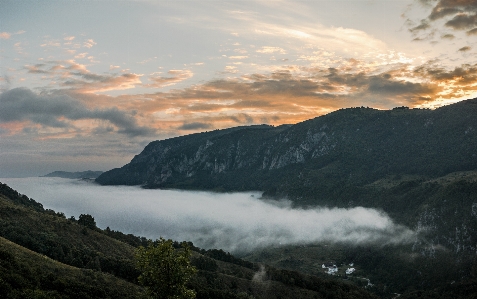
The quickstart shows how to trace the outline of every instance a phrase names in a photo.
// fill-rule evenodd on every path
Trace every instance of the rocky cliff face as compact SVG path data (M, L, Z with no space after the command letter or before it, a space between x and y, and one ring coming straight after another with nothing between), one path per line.
M225 190L233 190L278 188L287 193L283 188L291 182L279 172L287 172L289 178L299 176L302 183L314 178L318 174L325 177L331 170L334 179L347 180L359 184L390 174L406 174L441 175L454 171L476 169L477 127L477 100L470 100L432 111L400 108L387 111L364 108L345 109L294 125L275 127L265 125L242 127L196 134L152 142L126 166L103 173L96 181L101 184L143 185L153 187L221 188Z
M387 213L396 221L414 230L421 236L412 246L413 255L424 257L430 264L439 266L441 261L462 267L465 276L477 249L477 98L433 110L399 108L385 111L361 107L341 110L294 125L240 127L196 134L152 142L126 166L103 173L96 181L101 184L140 185L151 188L173 188L229 191L262 190L265 196L275 197L286 196L296 204L304 207L314 205L345 208L359 206L377 208Z

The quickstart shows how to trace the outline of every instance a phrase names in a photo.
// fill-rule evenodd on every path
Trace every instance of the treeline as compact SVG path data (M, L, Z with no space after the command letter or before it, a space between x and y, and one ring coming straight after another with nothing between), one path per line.
M7 185L0 182L0 194L4 195L5 197L16 204L31 207L36 210L39 211L44 211L43 205L30 198L25 195L21 194Z
M92 215L81 214L78 219L71 217L67 219L63 213L43 209L31 199L27 198L3 184L0 193L0 294L5 298L137 298L142 296L142 288L137 285L138 272L134 260L135 247L146 245L154 241L108 229L103 230L98 228ZM207 298L267 299L284 298L307 298L320 297L318 291L321 284L330 284L328 298L333 298L337 290L349 290L350 298L373 298L368 292L355 286L346 287L340 283L321 280L306 284L300 282L309 279L301 278L298 272L294 274L297 284L278 275L282 271L267 267L267 271L274 274L264 279L258 280L254 278L259 269L258 265L239 259L229 253L219 249L206 250L195 247L191 242L190 246L194 251L191 262L199 271L187 285L196 291L198 299ZM180 243L174 242L174 247L180 250Z

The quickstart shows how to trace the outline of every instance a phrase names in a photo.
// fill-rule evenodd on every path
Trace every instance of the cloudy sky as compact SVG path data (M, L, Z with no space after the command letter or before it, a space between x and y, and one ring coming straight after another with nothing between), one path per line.
M382 109L403 106L432 108L477 96L477 0L369 0L289 1L285 0L205 1L0 1L0 177L38 175L57 170L106 170L124 165L150 141L203 131L242 125L295 123L347 107L366 106Z

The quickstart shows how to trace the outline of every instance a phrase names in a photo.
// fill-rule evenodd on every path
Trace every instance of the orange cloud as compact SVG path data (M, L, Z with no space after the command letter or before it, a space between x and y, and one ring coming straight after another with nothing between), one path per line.
M153 83L143 85L144 87L155 88L161 88L167 86L173 85L179 82L183 81L192 77L193 75L192 71L188 70L171 70L167 72L170 76L166 77L158 75L153 75L149 77L149 80L153 82Z
M121 90L130 89L142 84L140 77L143 75L131 73L116 75L99 75L87 73L81 73L71 73L69 79L62 82L60 85L69 89L75 90L81 93L92 93L109 91L114 90Z
M49 61L44 63L33 65L29 65L25 66L29 73L34 74L41 74L46 76L43 78L56 82L60 87L80 93L92 93L109 91L130 89L142 85L141 78L141 74L128 73L120 74L102 74L102 75L91 73L84 64L80 64L73 60L68 60L64 61Z
M85 58L88 54L87 52L85 52L77 54L74 58L77 59L81 59Z
M90 48L91 48L95 45L97 44L93 39L89 39L87 40L83 43L83 47Z
M61 43L57 40L49 40L45 41L42 45L41 43L40 47L60 47L61 45Z
M97 94L105 91L131 88L159 88L179 83L192 77L193 73L189 70L170 70L166 74L156 73L148 76L149 83L142 83L140 74L129 73L119 74L114 73L96 74L89 71L86 66L73 60L63 61L49 61L24 67L32 74L38 74L56 82L62 88L50 91L55 95L70 95L90 111L111 109L112 105L120 111L130 111L129 117L134 120L136 127L145 128L171 136L198 131L209 130L241 125L268 123L275 125L300 122L344 107L365 106L381 109L389 109L397 106L430 107L440 105L446 100L459 98L477 93L477 65L464 65L448 70L438 60L428 62L416 67L400 53L392 53L376 57L374 61L362 59L335 59L335 53L317 50L315 56L333 60L333 68L318 63L307 66L289 65L268 73L254 73L235 78L215 80L181 89L173 89L166 92L141 93L112 96ZM84 131L90 134L107 134L118 131L118 127L97 119L98 124ZM68 130L73 131L88 127L78 120L67 119ZM60 127L63 119L57 118L58 123L49 125Z
M276 53L281 54L286 54L287 52L283 49L279 47L275 47L265 46L260 49L259 49L255 52L262 53L272 54Z
M231 59L235 59L239 60L248 58L248 56L230 56L227 58Z
M12 37L10 36L23 34L27 31L21 30L18 31L14 33L4 32L0 32L0 39L7 39L11 38Z
M7 32L0 32L0 39L9 39L11 36L11 34Z

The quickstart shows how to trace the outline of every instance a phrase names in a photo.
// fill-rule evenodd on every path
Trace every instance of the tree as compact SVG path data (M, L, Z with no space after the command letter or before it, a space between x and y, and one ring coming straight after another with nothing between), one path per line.
M195 291L186 288L186 284L189 280L197 271L190 263L191 251L186 242L181 243L182 248L177 250L174 249L172 240L166 240L161 237L160 239L150 243L147 248L140 246L136 251L135 257L137 267L142 273L138 278L140 284L146 287L148 294L151 298L172 299L190 299L195 298Z
M88 214L82 214L79 216L78 223L78 224L82 225L91 229L96 229L96 223L94 219L95 218Z

